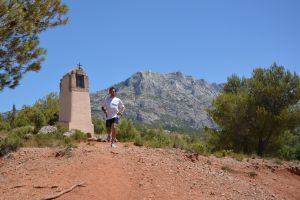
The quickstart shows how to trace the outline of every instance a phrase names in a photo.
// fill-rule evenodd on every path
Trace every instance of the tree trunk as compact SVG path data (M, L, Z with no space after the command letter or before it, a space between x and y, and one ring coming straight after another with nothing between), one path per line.
M263 157L265 145L265 143L264 143L262 138L260 136L258 146L258 151L257 152L258 156Z

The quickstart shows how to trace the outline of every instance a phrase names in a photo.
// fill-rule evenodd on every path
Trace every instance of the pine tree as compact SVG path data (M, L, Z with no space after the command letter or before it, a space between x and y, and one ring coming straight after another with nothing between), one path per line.
M30 71L39 71L41 68L41 64L47 51L39 46L39 34L43 31L47 30L48 28L66 24L68 22L68 18L62 17L68 12L68 7L59 0L0 0L0 91L6 87L15 88L18 84L23 75Z
M15 122L16 114L17 110L16 112L16 108L15 104L13 104L12 111L11 111L10 126L12 129L15 127Z
M213 101L213 109L209 110L211 116L221 129L220 134L220 140L222 146L247 153L251 153L256 146L257 155L263 156L268 145L275 141L287 131L293 131L300 123L300 109L294 105L300 100L300 78L296 73L292 73L275 63L268 69L258 68L254 70L251 78L240 79L239 77L235 76L230 77L224 88L224 92Z

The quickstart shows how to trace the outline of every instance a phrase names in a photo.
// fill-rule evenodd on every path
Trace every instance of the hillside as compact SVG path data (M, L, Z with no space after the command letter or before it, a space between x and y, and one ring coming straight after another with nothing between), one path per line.
M213 156L206 157L176 149L154 149L134 146L130 143L124 144L119 142L116 149L111 149L108 143L98 143L81 143L77 148L67 151L51 148L23 148L0 159L0 200L17 200L21 199L28 200L45 198L66 190L77 184L82 183L82 187L78 187L56 199L59 200L81 200L86 199L95 200L100 199L119 200L152 199L163 200L176 199L181 200L192 199L284 199L295 200L300 198L300 187L299 164L289 162L275 163L274 161L248 158L241 162L230 158L217 158ZM292 169L298 169L298 175L291 173Z
M190 76L186 76L179 72L165 74L161 74L147 71L136 73L126 80L118 84L114 85L118 90L118 95L124 102L127 108L126 117L134 121L137 121L146 124L159 125L168 129L179 129L177 128L187 129L191 128L198 129L205 127L215 127L215 124L205 111L211 106L212 99L222 91L222 85L208 83L204 80L195 80ZM102 113L99 106L101 102L107 94L107 90L103 90L98 92L91 94L91 101L92 113L94 116L103 117Z

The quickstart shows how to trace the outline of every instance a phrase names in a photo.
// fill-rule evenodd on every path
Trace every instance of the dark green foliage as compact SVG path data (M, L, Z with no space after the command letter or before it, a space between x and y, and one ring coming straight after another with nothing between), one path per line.
M21 111L19 113L15 120L15 126L18 127L31 125L35 127L36 132L44 125L46 124L46 120L44 115L42 111L36 108L32 107L23 107Z
M57 93L53 93L51 92L45 97L40 99L35 103L33 107L34 107L41 111L45 117L46 124L51 125L53 125L58 121L59 117L59 97Z
M15 137L10 136L6 137L6 138L2 140L0 138L0 157L1 157L8 153L12 151L15 151L20 145L20 139L19 137Z
M2 0L0 4L0 91L6 87L15 88L24 74L30 71L39 71L43 60L46 53L45 49L39 47L39 39L38 37L40 33L48 29L48 28L66 24L68 19L62 17L67 13L68 9L66 5L61 3L61 0L34 0L30 1L26 0Z
M57 94L55 93L50 93L45 97L40 99L32 106L23 106L23 108L19 111L18 112L13 121L14 127L19 127L26 126L30 125L35 126L36 131L37 131L43 126L47 124L49 125L53 125L58 121L59 111L59 98Z
M216 97L213 103L213 109L209 110L210 115L219 126L220 130L206 130L207 134L207 141L210 145L211 150L226 149L231 149L237 152L241 152L249 154L256 151L259 156L263 156L266 153L271 154L275 152L272 148L286 131L293 131L300 122L300 109L294 106L300 100L300 77L295 73L293 74L288 71L285 71L283 67L273 64L270 68L266 69L258 68L254 70L251 78L245 78L241 79L236 76L229 77L228 81L224 87L224 93Z
M74 142L87 141L87 135L80 131L76 130L74 135L67 137L62 134L67 130L62 127L58 127L58 130L56 132L47 134L35 134L34 128L31 126L27 126L23 127L19 127L12 130L8 133L4 135L0 131L0 157L12 151L16 150L20 147L63 147L74 146Z
M170 139L171 139L172 148L187 149L188 147L188 143L187 141L189 140L187 135L186 138L184 135L174 134L172 134Z
M7 131L11 129L10 126L11 125L7 122L3 122L1 123L0 124L0 130L7 130Z
M84 133L79 130L75 130L75 133L71 136L71 140L72 139L79 142L82 141L86 141L87 139L87 134Z
M34 127L32 126L25 126L23 127L18 127L12 130L11 129L11 134L15 135L21 138L25 138L27 134L33 134L34 132Z
M36 109L35 108L33 115L31 117L31 122L32 120L34 127L35 125L35 131L38 132L42 126L43 126L47 123L46 122L44 115L40 110Z
M207 147L203 144L199 142L195 143L192 143L191 146L191 150L196 153L201 154L206 154L207 152Z
M9 113L7 119L8 117L8 121L10 125L10 128L14 128L15 126L14 121L15 123L16 113L17 115L16 110L15 104L13 104L12 111Z
M118 140L122 142L130 141L134 141L134 139L138 136L138 132L134 126L132 122L124 118L123 118L118 126L117 131L117 135L116 135Z
M145 130L147 131L141 133L141 138L142 136L143 143L145 146L158 148L163 147L172 147L171 142L170 136L165 133L160 129L158 130L153 129L149 130Z
M105 130L105 124L104 120L98 118L94 118L93 117L92 122L94 126L94 132L97 134L102 134Z
M45 97L40 99L32 106L23 106L22 110L17 111L14 105L12 110L8 115L7 119L4 122L2 118L1 117L0 124L0 130L8 130L12 129L16 127L30 126L34 126L36 132L43 126L47 124L49 125L53 125L58 121L59 111L59 98L57 94L55 93L50 93Z
M65 138L62 133L58 132L54 133L48 134L36 134L32 139L28 141L28 140L21 145L26 146L44 147L57 147L64 146L65 143L69 144L70 142L69 138Z
M179 148L198 153L205 154L207 153L207 147L200 140L200 135L203 134L199 132L195 132L189 135L184 134L172 133L168 133L161 129L156 129L147 127L140 124L134 124L130 121L124 118L123 118L118 126L117 133L117 139L122 142L130 142L128 141L134 142L134 145L139 146L144 146L158 148Z
M134 145L137 146L143 146L143 141L140 135L138 135L134 140Z
M6 131L10 130L10 124L7 122L3 120L2 114L0 114L0 131L3 130L8 130Z
M216 130L208 128L206 128L205 131L205 141L207 145L209 151L211 152L215 152L221 149L226 149L228 144L228 146L231 146L229 141L224 141L222 140L223 138L226 139L226 134L221 134Z
M280 138L275 145L272 145L272 148L277 150L275 155L282 159L291 160L300 160L300 130L299 128L292 132L286 131Z
M32 125L32 124L30 120L30 116L32 115L33 111L34 110L30 107L28 107L24 106L20 111L17 116L14 123L15 123L15 127L20 127L25 126Z

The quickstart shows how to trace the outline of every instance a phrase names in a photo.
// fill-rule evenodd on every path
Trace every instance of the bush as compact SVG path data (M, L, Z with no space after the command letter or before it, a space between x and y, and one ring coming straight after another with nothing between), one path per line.
M219 150L223 147L221 143L221 138L220 138L221 136L219 132L215 130L207 128L205 130L205 141L208 147L210 152L214 152Z
M233 155L233 151L231 150L223 150L219 151L216 151L214 154L215 156L219 158L224 157L229 157Z
M34 115L33 113L32 119L31 119L35 127L35 131L38 132L42 126L46 124L46 120L44 114L39 110L35 110Z
M36 108L32 107L28 107L24 106L17 116L14 123L15 127L19 127L31 125L35 126L35 132L37 132L42 126L46 124L46 120L44 115L42 111Z
M281 159L290 160L300 160L300 129L297 129L293 131L286 131L282 136L277 139L277 143L272 144L271 148L270 148L274 153L269 155L272 157L276 157Z
M74 143L80 141L87 141L87 135L80 131L76 130L74 134L70 137L67 137L62 134L69 130L63 127L59 126L56 132L47 134L31 134L34 132L34 128L31 126L27 126L21 127L16 128L9 132L1 132L0 143L0 157L12 151L14 151L19 147L59 147L74 146ZM30 134L30 138L28 135Z
M207 153L207 149L206 149L205 145L204 145L200 143L194 143L189 146L191 146L191 150L196 153L200 154L204 154Z
M24 142L24 146L28 146L45 147L62 147L71 142L71 140L66 138L65 137L61 132L54 132L56 133L44 134L36 134L31 140Z
M27 135L25 134L30 134L34 132L34 127L30 126L23 126L25 127L20 127L14 128L11 132L11 134L13 134L21 138L23 138Z
M187 144L186 140L183 139L182 135L175 134L170 136L172 146L170 147L182 149L187 149L188 144Z
M9 131L11 129L10 124L10 123L2 121L1 123L0 121L0 130L4 130Z
M117 134L116 136L119 141L124 142L130 141L134 141L137 136L138 138L139 133L138 132L131 121L128 121L128 120L124 118L124 120L123 118L118 126L117 130Z
M2 140L0 140L0 157L1 157L8 153L12 151L15 151L19 146L20 148L21 143L20 142L20 138L15 136L16 135L11 135Z
M40 99L37 101L36 102L33 107L41 111L44 115L46 124L51 125L53 125L58 121L59 117L59 97L57 93L53 93L51 92L44 97Z
M72 139L76 141L80 141L78 142L82 141L86 141L87 139L87 134L84 133L79 130L75 130L75 133L71 136L71 140Z
M134 145L137 146L143 146L143 141L140 135L139 135L135 138L134 143Z
M163 132L161 129L159 130L152 129L152 130L144 132L141 136L142 136L143 143L145 146L157 148L166 147L171 147L171 141L170 136Z
M94 132L97 134L102 134L105 130L105 122L103 120L96 118L94 118L93 117L92 122L94 126Z

